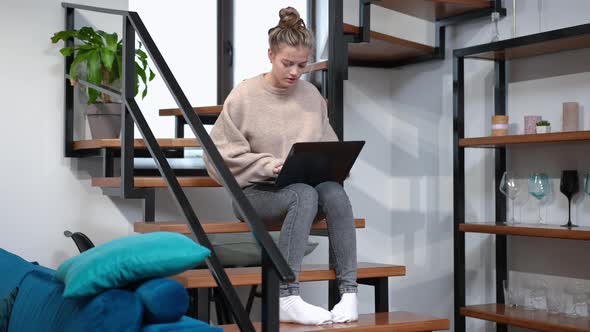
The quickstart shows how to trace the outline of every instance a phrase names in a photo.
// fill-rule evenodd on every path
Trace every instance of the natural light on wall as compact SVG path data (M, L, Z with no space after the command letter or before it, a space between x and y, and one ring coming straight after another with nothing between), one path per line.
M279 9L289 6L293 7L298 10L301 16L307 24L307 0L293 0L289 1L281 0L248 1L242 0L237 0L234 4L234 25L235 29L234 34L234 85L239 84L243 80L257 75L270 70L270 63L267 56L268 44L268 30L272 27L276 26L279 20Z

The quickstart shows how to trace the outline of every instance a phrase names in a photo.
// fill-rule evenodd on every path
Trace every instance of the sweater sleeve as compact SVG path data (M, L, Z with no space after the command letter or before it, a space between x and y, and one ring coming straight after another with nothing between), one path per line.
M336 134L329 121L329 119L327 113L327 106L326 101L325 101L322 96L322 103L321 101L322 108L321 113L322 111L322 136L321 141L339 141L339 140Z
M220 115L215 123L210 135L227 166L241 187L247 186L249 181L262 180L274 176L273 169L282 162L269 153L253 153L249 143L243 134L238 128L232 119L232 113L241 111L230 102L228 98ZM206 156L204 159L207 170L214 180L221 184L221 180L209 160Z

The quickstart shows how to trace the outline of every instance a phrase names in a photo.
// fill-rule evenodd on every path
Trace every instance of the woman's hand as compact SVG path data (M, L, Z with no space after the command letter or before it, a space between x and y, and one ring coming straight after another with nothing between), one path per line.
M281 172L284 162L285 161L282 161L278 164L277 165L273 170L273 174L277 175Z

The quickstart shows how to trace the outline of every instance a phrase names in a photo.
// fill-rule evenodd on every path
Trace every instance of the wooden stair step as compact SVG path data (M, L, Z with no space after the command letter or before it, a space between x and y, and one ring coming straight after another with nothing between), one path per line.
M373 31L371 31L370 37L371 39L369 43L348 43L349 65L364 65L369 66L372 64L384 65L385 64L393 65L396 63L426 55L434 54L435 50L432 46L422 44L388 35ZM344 34L358 34L360 31L359 27L344 23Z
M380 278L384 277L401 276L405 276L406 271L405 266L390 265L374 263L363 263L359 262L357 275L358 279ZM177 280L186 288L192 289L197 288L215 288L217 285L211 273L208 269L200 269L196 270L189 270L170 278ZM261 267L245 267L241 268L226 268L225 270L233 286L245 286L258 285L262 283L261 272ZM299 282L305 282L331 280L335 280L336 276L335 271L330 269L328 264L311 264L307 265L302 265L302 270L299 275Z
M211 178L207 176L203 176L199 177L176 177L182 187L222 187ZM167 184L162 177L134 177L134 183L136 188L167 188ZM121 177L96 177L91 179L91 185L94 187L117 188L121 186Z
M187 235L192 233L187 223L171 221L173 222L138 222L134 223L134 232L138 233L167 232L181 233ZM211 222L203 223L202 226L207 234L238 233L246 233L251 232L249 225L247 223L238 221L230 221L228 222ZM316 222L312 226L312 230L328 230L326 219ZM365 228L365 219L355 219L355 228ZM268 231L280 231L282 225L278 224L276 225L272 225L267 228Z
M197 115L206 115L204 116L218 115L221 113L223 106L221 105L215 105L213 106L209 106L193 107L193 109ZM180 109L176 108L171 108L169 109L159 109L159 116L182 116Z
M357 322L342 324L336 324L315 326L285 323L280 323L280 332L310 332L314 331L349 332L363 332L367 331L376 332L418 332L446 330L450 329L450 321L447 319L443 319L421 314L399 311L401 312L389 312L370 314L361 314ZM238 332L239 328L235 324L221 326L225 332ZM254 323L256 330L261 331L261 323Z
M303 73L308 73L318 71L328 70L328 62L326 59L325 61L315 62L317 63L308 64L304 70Z
M112 148L121 149L121 139L93 139L91 140L81 140L73 142L73 150L80 150L95 149L106 148ZM195 138L165 138L161 139L157 139L159 145L163 148L178 148L199 147L200 145ZM138 149L146 149L147 145L143 139L134 139L134 147Z
M486 0L381 0L374 3L376 5L426 20L433 21L467 13L473 11L492 8L492 1Z

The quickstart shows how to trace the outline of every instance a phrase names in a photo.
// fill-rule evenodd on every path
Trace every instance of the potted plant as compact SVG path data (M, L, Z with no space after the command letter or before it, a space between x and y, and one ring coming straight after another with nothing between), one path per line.
M551 131L550 121L543 120L536 123L536 132L539 134L546 133L550 133Z
M122 76L122 56L123 46L116 33L109 34L100 30L95 31L92 27L84 27L78 30L66 30L55 33L51 39L54 44L61 40L65 41L72 38L80 42L74 46L60 49L61 54L65 56L74 55L69 73L71 85L76 85L80 73L85 70L86 81L97 85L110 86L114 83L121 82ZM91 88L86 87L88 99L86 112L93 138L118 138L120 134L121 116L122 107L120 101L113 101L110 96ZM137 76L135 84L135 96L139 91L139 81L143 82L142 99L147 95L147 82L154 80L155 74L147 64L147 55L141 48L141 42L139 48L135 50L135 68Z

